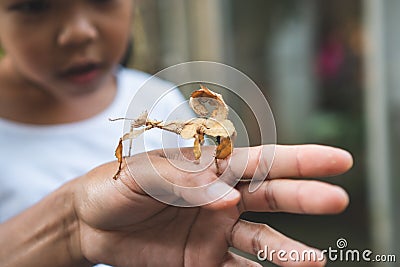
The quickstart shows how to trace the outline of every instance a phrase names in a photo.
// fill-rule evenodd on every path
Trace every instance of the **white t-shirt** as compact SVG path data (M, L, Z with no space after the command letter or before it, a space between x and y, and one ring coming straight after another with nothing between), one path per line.
M133 97L150 76L140 71L121 69L116 72L117 82L117 94L111 105L101 113L91 118L78 122L65 124L44 126L17 123L0 118L0 223L17 214L32 205L69 180L84 174L93 168L103 163L115 160L114 151L123 132L124 121L109 122L109 118L125 117L127 109ZM127 116L137 116L146 109L151 110L155 99L163 95L156 108L150 113L149 117L160 120L171 119L167 117L178 106L187 106L184 99L178 90L162 95L168 90L174 87L169 83L152 79L152 88L148 87L144 98L134 100L134 106L130 108L132 114ZM136 153L167 146L177 146L179 138L174 134L153 130L146 137L145 147L139 140L131 152ZM175 112L176 117L186 112Z

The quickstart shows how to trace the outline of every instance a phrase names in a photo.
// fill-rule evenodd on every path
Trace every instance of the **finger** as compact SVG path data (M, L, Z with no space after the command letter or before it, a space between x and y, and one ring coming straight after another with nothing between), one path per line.
M285 179L266 180L257 191L250 193L248 189L248 184L240 183L237 188L241 194L242 198L240 204L241 211L283 212L307 214L333 214L341 212L346 208L349 202L349 198L345 190L338 186L317 181L291 180Z
M228 166L235 175L245 178L263 180L268 176L269 178L292 177L317 177L337 175L347 171L352 165L353 161L351 156L347 151L340 149L326 146L316 145L300 145L294 146L270 145L247 148L239 148L235 149L230 159L226 160L220 161L220 167L224 172Z
M268 260L280 266L305 266L309 267L316 266L324 266L325 260L320 251L293 240L285 236L268 226L263 224L252 223L240 219L235 225L230 235L230 240L227 241L231 244L230 245L240 250L257 256L261 260Z
M223 263L222 263L221 267L235 267L239 266L248 267L258 267L262 266L258 263L245 258L231 252L227 252L226 256Z
M275 155L270 174L270 178L285 177L319 177L337 175L342 173L350 169L353 163L352 156L347 151L337 148L327 146L315 145L301 145L297 146L277 146Z

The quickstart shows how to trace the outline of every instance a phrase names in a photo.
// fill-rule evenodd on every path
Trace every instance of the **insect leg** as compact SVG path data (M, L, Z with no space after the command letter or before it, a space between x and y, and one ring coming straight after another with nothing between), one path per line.
M130 158L131 154L133 142L133 140L131 137L129 141L129 146L128 155ZM134 128L134 123L131 123L130 132L132 132Z

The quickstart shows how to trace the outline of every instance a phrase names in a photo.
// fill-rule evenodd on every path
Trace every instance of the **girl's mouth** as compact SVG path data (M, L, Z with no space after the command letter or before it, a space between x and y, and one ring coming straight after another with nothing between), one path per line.
M99 64L91 63L87 63L83 64L79 64L72 66L63 71L61 75L74 83L81 84L85 84L90 82L94 80L100 73L100 66Z

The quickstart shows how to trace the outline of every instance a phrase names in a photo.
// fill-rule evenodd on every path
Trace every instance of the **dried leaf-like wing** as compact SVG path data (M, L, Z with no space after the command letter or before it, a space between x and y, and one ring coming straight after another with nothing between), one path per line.
M182 138L186 139L190 139L195 137L194 136L198 133L197 132L198 125L194 124L189 124L185 125L180 134Z
M214 99L220 101L224 103L224 102L221 95L210 90L206 87L202 85L200 85L200 89L196 90L197 91L192 92L191 97L194 98L205 97Z
M236 130L233 124L230 120L225 120L221 122L225 130L226 130L230 137L231 137L236 134Z
M148 116L148 112L146 111L144 111L140 116L132 121L131 126L134 128L136 128L146 125L147 118Z
M196 134L195 137L194 146L193 148L194 156L196 160L200 159L201 155L201 145L203 141L204 143L204 136L201 134Z
M121 137L118 144L118 145L115 151L115 155L118 161L119 165L118 169L114 176L113 177L114 180L116 180L121 171L122 166L123 154L122 156L123 148L122 141L123 141Z
M204 100L196 99L191 97L189 101L189 103L194 112L198 115L203 117L207 117L209 115L209 111L208 110L205 106L205 102Z
M233 147L231 138L227 137L228 138L221 138L220 141L219 145L217 146L215 158L218 159L224 159L228 157L232 152L233 151Z
M232 136L235 132L235 129L232 122L228 120L221 121L217 121L212 119L209 119L206 121L204 133L211 136L218 137L216 136L224 137L228 137Z
M123 148L122 141L124 141L120 138L118 145L115 151L115 155L118 160L118 162L122 162L122 152Z
M201 89L197 90L192 93L190 98L189 103L194 112L199 115L205 117L210 117L220 121L227 119L229 109L223 99L221 95L210 90L206 86L201 85ZM206 104L210 105L213 109L211 115L207 108Z
M203 130L206 120L207 119L201 118L198 118L187 121L186 123L182 129L182 130L180 133L181 137L185 139L187 139L194 138L197 133L202 133L202 128Z

